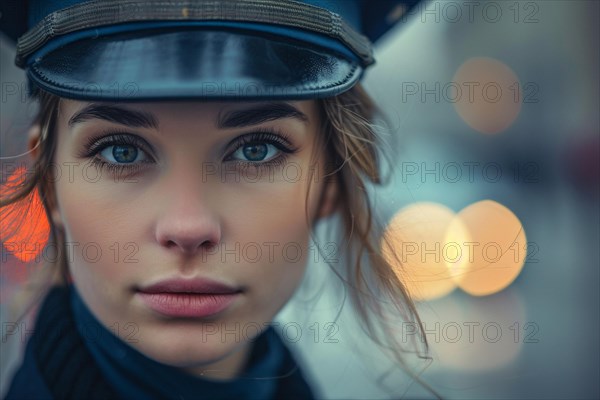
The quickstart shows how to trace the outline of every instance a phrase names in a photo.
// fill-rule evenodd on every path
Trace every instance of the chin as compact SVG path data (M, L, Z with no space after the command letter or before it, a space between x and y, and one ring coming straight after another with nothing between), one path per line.
M222 337L220 332L209 335L199 329L185 327L173 327L157 332L157 328L147 328L148 335L140 335L140 340L136 343L129 343L144 355L158 362L180 368L190 368L199 367L220 361L250 342L244 337L232 335Z

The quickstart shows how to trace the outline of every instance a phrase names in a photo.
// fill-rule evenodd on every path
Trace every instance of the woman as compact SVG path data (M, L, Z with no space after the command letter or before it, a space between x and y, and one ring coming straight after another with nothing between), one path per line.
M365 179L379 184L377 139L371 123L376 109L358 83L364 70L373 63L370 41L356 31L362 26L373 40L379 35L360 15L388 13L390 4L377 11L358 2L283 1L141 2L68 2L64 4L30 3L30 30L18 41L17 64L25 68L41 112L30 132L29 147L36 163L33 176L20 180L15 190L1 199L4 208L38 195L46 211L57 255L44 270L43 300L22 366L15 375L6 398L312 398L314 394L287 347L269 324L302 282L314 226L334 213L341 213L345 239L338 247L350 261L339 273L370 335L402 363L401 348L384 319L392 309L406 320L419 322L414 307L393 268L381 254L377 232L373 229ZM59 167L61 179L51 178Z

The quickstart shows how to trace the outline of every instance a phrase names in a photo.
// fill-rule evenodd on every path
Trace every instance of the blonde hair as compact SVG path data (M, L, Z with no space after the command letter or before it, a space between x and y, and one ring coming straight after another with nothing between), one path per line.
M380 114L373 101L359 84L337 96L318 100L322 125L312 162L325 147L327 171L325 175L329 182L337 186L337 210L340 214L343 225L344 250L352 261L343 275L332 268L349 290L350 298L369 337L390 354L409 375L420 383L435 396L440 396L409 369L404 354L408 351L398 340L397 326L390 326L387 319L390 315L415 324L420 345L415 339L410 347L417 350L418 357L427 359L428 346L422 323L410 295L398 275L399 258L395 259L396 268L383 256L380 242L388 240L379 227L375 225L371 203L367 189L367 183L378 185L383 183L380 161L383 153L374 121ZM0 199L0 205L2 209L11 204L30 201L33 193L37 190L49 219L56 206L54 187L47 175L56 149L56 121L61 98L39 90L36 97L41 107L36 123L41 127L41 149L34 166L34 173L16 189ZM34 306L52 285L67 285L69 273L64 251L59 251L59 258L50 265L41 269L39 275L31 281L24 292L30 300L26 311ZM65 243L63 232L50 223L51 233L50 240L60 249L64 249ZM309 178L308 199L315 170L311 169ZM10 237L10 232L3 232L3 241ZM307 200L307 223L312 226L308 216L308 204ZM389 242L387 248L394 249L393 245ZM15 214L9 218L20 218Z

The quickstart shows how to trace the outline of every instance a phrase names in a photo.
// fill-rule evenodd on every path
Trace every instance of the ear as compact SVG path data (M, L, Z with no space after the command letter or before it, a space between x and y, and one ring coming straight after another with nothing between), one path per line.
M28 134L28 138L27 147L34 160L38 158L40 153L41 128L39 124L36 123L29 128Z
M328 217L335 212L337 208L338 192L338 186L337 179L333 178L326 181L322 192L319 210L317 214L317 220Z
M42 147L41 144L41 128L39 124L35 124L31 126L28 132L28 138L27 147L33 159L33 160L37 160L40 155ZM49 198L48 198L52 222L57 229L62 229L63 227L62 219L59 212L56 201L54 201L55 196L54 193L49 193ZM54 192L53 187L51 192Z

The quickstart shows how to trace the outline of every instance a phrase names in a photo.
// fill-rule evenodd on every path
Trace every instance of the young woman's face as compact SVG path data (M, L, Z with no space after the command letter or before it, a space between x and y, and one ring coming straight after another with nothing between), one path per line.
M94 103L63 101L60 107L57 129L58 139L54 162L62 173L55 185L58 208L53 214L53 221L64 229L70 270L75 285L86 303L99 320L131 345L155 360L194 371L227 364L226 360L245 357L249 343L271 320L291 296L301 281L309 254L306 206L313 221L320 216L319 199L324 190L322 157L316 167L309 164L320 124L316 102L246 103ZM315 173L307 205L308 173L312 167Z

